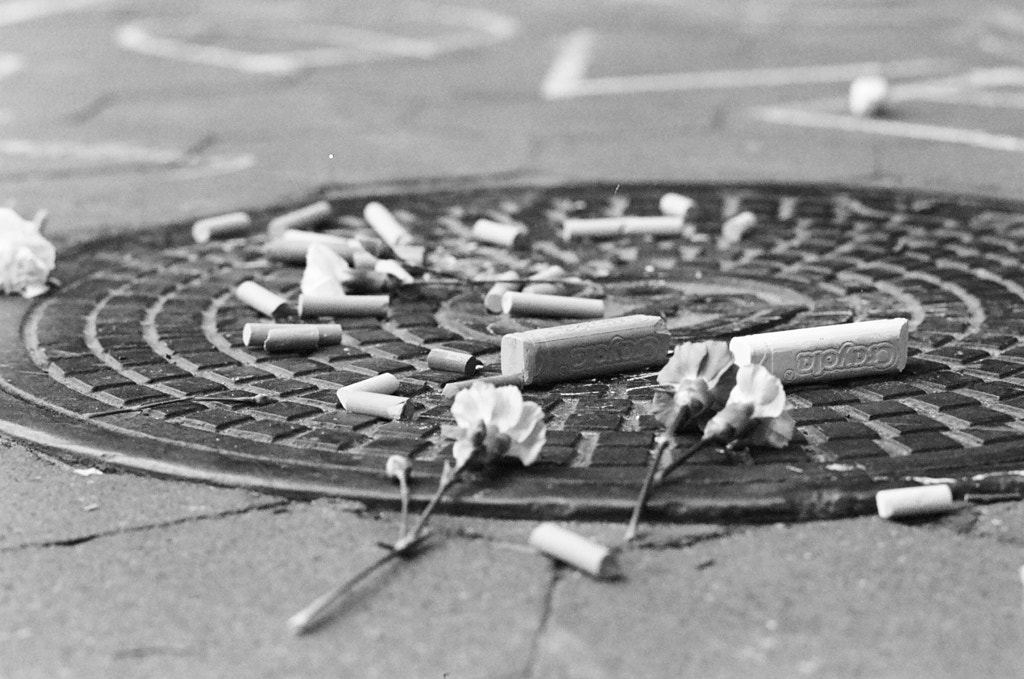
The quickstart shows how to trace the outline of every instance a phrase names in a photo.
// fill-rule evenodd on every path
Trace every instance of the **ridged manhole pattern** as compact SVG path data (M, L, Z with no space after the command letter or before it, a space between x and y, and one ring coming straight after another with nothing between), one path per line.
M1024 461L1012 445L1024 431L1024 212L1020 205L988 200L855 188L645 184L475 188L353 194L326 190L336 221L330 230L347 235L372 236L361 215L368 200L383 201L432 252L429 261L474 277L514 270L525 276L556 263L586 283L572 289L581 294L604 293L612 316L637 312L663 314L678 342L895 316L911 319L911 359L901 375L792 387L787 395L799 429L787 449L755 452L752 465L734 466L713 452L696 457L652 499L652 516L672 519L836 516L869 510L872 490L917 479L949 476L962 484ZM252 466L254 476L292 478L297 489L382 502L397 495L381 471L388 454L414 457L418 494L430 493L450 446L451 415L441 387L456 376L427 369L425 357L431 347L457 348L478 355L488 373L498 372L498 343L505 332L570 321L512 318L487 312L482 303L486 284L453 284L442 277L396 291L387 319L343 319L344 344L305 355L271 355L241 345L241 326L260 317L231 294L237 283L251 278L294 301L303 269L266 260L262 228L249 237L195 245L183 224L152 233L94 242L64 257L58 272L65 286L30 310L21 329L25 348L39 374L26 370L4 376L13 392L121 435L138 436L138 457L159 456L158 440L191 447L214 482L219 459ZM451 509L516 516L623 516L636 492L657 427L649 407L656 374L646 372L524 390L546 413L549 437L537 466L465 484ZM565 243L558 236L564 216L653 215L665 191L685 193L698 202L687 237ZM405 420L391 422L346 412L337 406L336 388L382 372L396 373L415 407ZM529 247L514 252L471 242L466 233L479 217L528 225ZM730 249L716 247L723 219L747 209L757 214L758 224ZM261 406L204 399L257 394L271 397ZM258 227L289 207L257 214Z

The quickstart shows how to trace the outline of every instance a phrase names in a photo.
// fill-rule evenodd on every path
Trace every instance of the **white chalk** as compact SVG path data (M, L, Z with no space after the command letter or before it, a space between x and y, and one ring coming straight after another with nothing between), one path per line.
M730 342L730 349L737 365L756 363L764 365L771 373L787 384L804 382L825 381L898 372L906 366L908 342L908 320L896 318L782 331L735 337Z
M617 553L607 547L551 522L544 522L534 528L528 539L529 544L542 553L572 566L597 578L608 579L621 577L622 573L617 558Z
M748 230L757 225L757 217L752 211L744 211L732 216L724 221L721 228L721 235L718 242L719 249L724 249L740 241Z
M453 398L458 392L471 386L475 383L480 382L492 384L495 386L502 386L513 385L519 387L524 386L523 376L519 374L512 374L504 375L492 375L465 380L447 383L442 390L442 396L447 399Z
M345 237L327 233L294 229L288 229L281 234L279 239L274 243L282 243L297 248L296 243L300 243L304 249L303 256L310 245L317 244L323 245L350 261L358 253L366 252L364 244L355 238Z
M454 372L467 377L476 373L481 366L480 361L470 353L441 348L430 349L427 359L428 368L435 370Z
M277 238L290 229L310 229L323 224L329 223L332 217L332 209L330 203L324 199L312 204L278 216L270 220L267 227L268 238Z
M659 200L659 210L665 215L677 216L685 219L696 206L696 201L690 197L677 193L670 192L662 195Z
M384 205L378 202L372 201L364 206L364 218L381 239L403 262L416 266L423 266L425 250L422 246L416 245L411 234Z
M889 102L889 83L882 75L863 75L852 80L849 91L848 104L851 115L861 117L873 117L883 113Z
M883 490L878 492L875 497L878 515L885 519L891 519L940 513L948 511L953 507L953 496L951 486L944 484L929 485Z
M239 300L268 317L277 318L288 314L288 304L285 298L252 281L244 281L235 288L235 295Z
M503 335L501 342L501 367L503 375L521 375L524 384L577 380L645 368L662 368L667 362L671 339L664 320L658 316L632 315L624 317L604 319Z
M271 330L284 329L299 329L314 328L318 333L318 346L331 346L340 344L342 339L342 329L340 324L295 324L273 323L247 323L243 327L242 340L245 347L263 347Z
M484 300L485 309L490 313L502 313L501 297L504 293L510 291L517 291L521 289L521 283L516 283L520 278L519 274L514 271L506 271L496 277L500 280L508 282L495 282L485 295Z
M204 218L196 221L191 228L191 232L194 242L201 244L206 243L213 239L234 237L248 233L252 227L251 217L245 212L238 211L222 215Z
M350 412L386 419L395 420L400 419L406 412L409 402L408 398L387 394L350 390L339 390L337 394L339 402L344 409Z
M528 232L525 226L518 224L508 224L482 218L476 221L471 230L471 236L475 240L509 249L515 249L521 246Z
M347 385L341 387L336 391L340 392L355 391L368 392L382 394L393 394L400 388L400 381L391 373L384 373ZM341 402L341 397L339 394L339 402Z
M562 239L567 241L579 238L591 238L596 239L638 235L649 235L657 237L681 235L683 228L683 218L677 215L658 215L656 216L632 216L593 218L566 218L562 223Z
M605 310L604 300L598 299L509 291L503 294L501 303L503 313L519 316L552 317L561 318L600 318L604 316Z
M390 295L335 295L301 294L298 303L298 313L301 318L325 317L370 317L383 318L387 317L390 301Z
M268 329L263 345L264 350L271 353L302 352L306 353L314 351L320 347L320 334L315 326L291 326Z

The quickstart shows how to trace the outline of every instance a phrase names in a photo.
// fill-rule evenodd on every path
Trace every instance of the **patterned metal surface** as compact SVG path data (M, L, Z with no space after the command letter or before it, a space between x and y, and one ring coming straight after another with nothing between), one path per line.
M755 452L752 465L734 466L714 451L699 455L652 499L652 516L674 519L737 517L756 520L843 515L870 510L873 491L924 477L951 477L966 489L987 473L1020 467L1024 454L1013 449L1024 428L1024 271L1020 262L1024 231L1024 208L1015 204L884 190L805 186L664 185L493 187L353 195L328 191L340 234L369 235L361 210L368 200L382 200L432 250L433 267L486 278L510 269L525 275L556 263L581 280L570 293L605 296L610 316L637 312L663 314L678 341L898 316L911 319L911 359L902 375L791 387L788 397L799 431L787 449ZM395 452L416 458L417 493L428 495L450 448L451 417L440 387L457 376L427 369L425 357L431 347L457 348L477 355L491 373L498 371L498 343L503 333L566 322L489 314L481 303L488 284L468 284L441 277L396 292L388 319L343 319L344 343L306 355L274 356L241 345L241 328L260 317L231 294L235 284L250 277L294 301L303 270L264 259L262 230L250 238L193 245L183 224L155 233L91 243L64 257L58 272L66 286L30 309L22 326L23 369L4 376L7 390L64 415L139 441L134 457L174 456L154 441L191 450L182 463L212 482L237 482L219 472L225 459L270 486L283 479L290 490L389 503L397 495L382 474L384 459ZM650 415L654 372L526 389L545 410L550 434L538 465L465 484L452 510L516 516L623 516L636 493L658 425ZM563 216L656 215L658 198L669 189L693 196L699 205L685 238L562 242L557 230ZM335 389L382 372L395 372L415 408L406 420L390 422L339 410ZM517 252L474 243L466 235L477 217L522 223L530 228L529 247ZM757 214L758 224L733 248L716 247L723 219L746 209ZM209 399L267 395L262 404ZM255 215L260 225L283 210Z

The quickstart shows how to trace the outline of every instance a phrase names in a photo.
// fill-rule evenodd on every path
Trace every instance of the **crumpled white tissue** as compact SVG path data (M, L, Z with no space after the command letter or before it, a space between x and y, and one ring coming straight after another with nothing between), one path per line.
M300 286L301 293L307 295L346 295L343 284L353 278L353 271L346 260L327 246L317 243L312 243L308 248L306 258L306 264Z
M19 294L29 299L44 294L49 290L48 279L55 266L56 260L56 249L41 233L41 222L26 220L11 208L0 207L0 289L6 294Z

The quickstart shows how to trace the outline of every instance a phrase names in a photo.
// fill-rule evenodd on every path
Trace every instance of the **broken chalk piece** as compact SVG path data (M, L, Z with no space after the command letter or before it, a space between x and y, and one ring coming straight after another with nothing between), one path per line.
M527 230L524 225L502 223L480 217L474 224L471 230L471 236L475 240L509 249L515 249L521 246L527 234Z
M324 199L312 204L278 216L270 220L267 227L268 238L275 238L280 236L289 229L311 229L330 222L333 215L330 203Z
M951 487L945 484L928 485L891 489L879 491L875 496L878 515L884 519L891 519L940 513L948 511L953 507L953 495Z
M204 218L196 221L191 228L191 234L194 241L199 244L206 243L213 239L234 237L248 233L252 226L252 220L248 213L239 211L221 215Z
M501 300L503 293L511 291L517 291L521 288L521 284L516 282L521 278L516 271L506 271L497 277L501 282L495 282L485 295L484 300L484 304L485 308L488 312L497 314L502 312Z
M316 326L291 326L274 328L268 331L263 344L264 350L270 353L300 352L307 353L314 351L320 347L320 334Z
M683 219L677 215L657 215L655 216L633 216L590 218L568 218L562 221L562 239L567 241L579 238L613 238L632 235L677 236L681 234L683 229Z
M734 215L725 220L721 227L721 235L718 242L719 249L725 249L739 242L743 237L747 231L757 225L757 218L756 214L750 211L745 211Z
M313 328L318 331L318 346L332 346L340 344L342 339L342 329L340 324L290 324L268 323L247 323L243 326L242 335L243 345L250 348L255 347L263 347L270 331L277 329L292 329Z
M670 192L662 195L659 200L659 210L665 215L669 215L686 218L689 214L696 206L696 201L689 197L678 193Z
M502 295L502 311L507 314L519 316L551 317L562 318L602 318L605 312L604 300L598 299L509 291Z
M393 250L401 246L411 244L413 239L410 233L397 219L385 205L375 201L371 201L364 206L364 218L385 244Z
M880 75L864 75L856 78L852 81L849 89L848 106L851 114L858 117L874 117L883 113L889 102L889 84L886 78Z
M633 315L578 323L503 335L501 342L501 369L503 375L522 375L523 384L556 382L589 378L632 370L663 367L667 363L671 337L662 317L647 315Z
M899 372L906 366L908 343L908 320L901 318L895 318L782 331L735 337L730 342L730 349L737 365L761 364L786 384L805 382L834 380Z
M235 288L235 295L239 300L268 317L277 318L287 315L288 311L288 305L286 299L253 281L244 281Z
M301 294L298 303L298 313L301 318L325 317L368 317L385 318L388 314L390 295L337 295Z
M341 387L337 390L338 392L349 391L356 391L369 392L383 394L394 394L400 386L399 380L391 373L384 373ZM339 395L339 403L342 399Z
M482 365L476 357L469 353L441 348L435 348L430 350L426 360L430 369L457 373L467 377L476 373Z
M506 386L511 385L519 387L525 386L522 375L516 374L501 375L492 375L465 380L447 383L442 390L442 397L446 399L453 398L458 392L471 386L476 383L480 382L492 384L495 386Z
M346 410L353 413L393 420L401 419L408 409L409 398L387 394L350 390L339 390L337 394L341 406Z
M551 522L545 522L536 526L531 532L528 541L531 546L548 556L563 562L600 579L614 579L622 576L616 551Z

